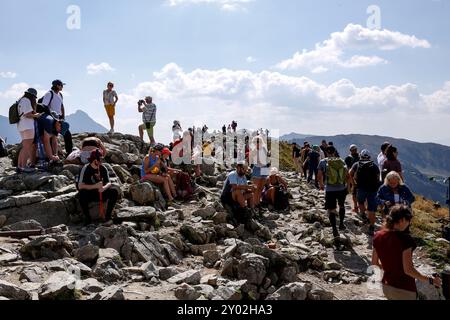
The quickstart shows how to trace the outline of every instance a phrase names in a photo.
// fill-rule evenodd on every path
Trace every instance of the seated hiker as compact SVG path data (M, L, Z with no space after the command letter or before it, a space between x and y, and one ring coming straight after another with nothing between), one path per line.
M279 175L278 169L274 167L270 170L270 174L266 181L265 187L263 193L263 199L269 206L273 206L276 210L285 210L289 205L288 197L287 193L288 185L286 181Z
M176 191L175 186L172 179L169 174L161 172L161 169L163 166L161 159L162 159L162 153L164 149L164 145L160 144L155 145L157 146L149 148L149 153L144 159L141 169L141 182L149 181L162 186L165 194L168 200L168 206L172 205L173 202L176 195Z
M48 114L44 114L37 119L37 129L38 135L35 136L35 138L39 148L39 153L41 160L47 160L51 162L59 162L60 160L58 153L59 149L58 140L58 136L60 133L63 137L69 129L69 124Z
M97 149L91 152L91 155L88 160L90 164L86 164L81 170L78 178L79 200L85 219L85 225L89 225L91 222L91 217L89 211L89 203L94 202L100 202L100 215L103 215L103 202L108 201L107 209L103 218L108 222L106 223L111 224L112 214L118 199L119 195L118 191L112 187L107 169L102 164L102 154L100 150Z
M161 171L168 174L175 183L176 194L177 198L181 199L186 200L194 194L194 189L192 184L190 174L186 173L181 170L175 169L170 167L169 160L171 153L167 147L162 150L161 160L162 164Z
M89 159L90 155L93 150L100 149L105 158L107 151L102 141L98 138L94 136L83 139L80 150L78 148L71 153L64 162L66 164L75 164L80 165L89 163L88 159Z
M221 201L224 205L228 205L234 208L240 208L242 209L247 208L254 209L254 194L256 187L253 185L249 185L246 178L247 166L243 161L237 164L236 170L231 172L228 176L225 182L221 197Z

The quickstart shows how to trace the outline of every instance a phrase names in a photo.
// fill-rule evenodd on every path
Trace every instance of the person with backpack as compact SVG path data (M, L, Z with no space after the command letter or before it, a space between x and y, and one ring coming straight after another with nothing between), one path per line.
M81 149L75 148L75 150L68 156L64 162L64 164L69 164L84 165L89 163L88 160L93 150L98 149L102 152L103 157L106 157L107 151L102 141L94 135L91 135L84 139L81 144Z
M162 185L164 192L168 200L167 205L170 206L174 203L174 199L176 195L176 191L175 186L172 179L168 174L161 171L161 168L163 168L162 159L162 153L165 148L163 144L157 144L156 146L150 147L148 155L144 159L141 169L141 182L149 181L154 183L158 185Z
M344 161L345 161L348 170L350 170L356 162L357 163L360 159L360 157L358 152L358 148L356 145L352 144L350 147L350 155L347 156ZM351 186L353 202L354 206L352 211L357 214L359 213L359 208L357 198L357 188L356 184L353 183L353 178L352 180L352 186Z
M41 151L39 152L41 160L48 161L52 163L61 161L58 155L59 151L58 138L59 133L63 136L66 134L70 127L68 123L61 120L50 115L46 114L42 114L36 121L37 126L36 127L38 135L35 135L35 142L41 150L39 146L41 143L44 154L41 154Z
M288 186L287 182L279 175L279 169L275 168L271 168L269 177L267 178L264 190L262 194L263 199L269 206L269 210L271 206L276 210L286 210L289 206L289 196L287 192Z
M42 114L36 113L36 107L37 91L33 88L29 88L24 94L24 95L17 103L17 111L19 118L17 125L17 128L20 134L22 141L22 147L19 154L17 168L17 173L30 173L35 172L35 153L36 151L34 143L35 133L35 119L39 118Z
M384 177L382 175L384 162L387 160L386 156L386 152L387 148L391 145L390 142L384 142L381 146L381 151L377 157L377 160L380 172L380 182L382 182L384 181Z
M86 164L80 171L78 178L79 201L85 218L84 222L85 226L91 224L91 217L89 211L89 203L94 202L101 202L100 208L103 208L103 202L108 202L108 204L104 218L107 225L112 225L112 214L119 197L119 194L117 190L112 187L107 168L102 164L103 156L100 150L96 149L91 154L89 158L89 164Z
M312 149L309 153L307 158L306 161L308 168L308 177L307 181L309 184L312 180L314 175L315 182L315 185L318 189L319 185L317 177L318 179L318 167L321 160L320 150L320 146L314 145Z
M106 112L109 119L111 130L110 128L109 134L115 133L114 132L114 128L115 122L114 118L115 114L115 108L117 103L119 99L117 94L115 90L113 90L114 86L115 85L111 82L110 81L107 85L107 89L103 91L103 100Z
M397 157L398 157L398 152L397 148L392 145L390 145L386 150L386 159L383 163L382 170L382 178L384 179L388 173L393 171L398 173L403 181L405 181L402 172L402 166L400 162Z
M324 156L325 159L326 156L326 150L328 146L328 144L326 140L322 140L320 147L321 150Z
M292 156L294 164L296 168L297 174L301 174L301 165L300 160L301 154L301 150L298 146L294 141L292 151Z
M301 150L300 157L301 169L302 177L304 177L306 179L308 175L308 165L307 160L310 150L310 145L308 142L304 142L304 146Z
M327 158L319 162L318 175L320 190L325 191L325 209L328 211L329 217L333 231L333 237L339 237L339 232L336 225L337 223L337 203L339 206L339 216L340 220L339 229L344 231L346 228L344 224L345 214L345 202L348 191L348 187L350 183L350 177L344 161L336 156L336 149L332 146L328 146L326 151L327 153Z
M409 233L405 232L411 224L413 217L410 207L402 205L397 205L392 208L386 219L384 229L376 233L373 242L372 265L382 268L383 274L382 282L383 286L383 293L388 300L417 300L418 295L417 293L416 280L438 288L443 284L439 276L427 276L422 274L414 267L413 258L413 253L417 246L415 241Z
M155 147L156 142L154 136L154 128L156 124L156 118L157 108L153 101L152 97L148 96L143 100L138 101L138 112L142 114L142 122L144 123L139 126L139 134L141 139L143 140L143 136L144 128L147 132L148 136L150 140L150 145Z
M353 179L357 188L357 200L361 214L364 220L368 218L370 222L369 230L368 232L369 236L373 236L375 231L375 225L376 219L375 215L378 206L377 193L379 184L378 179L380 173L378 167L371 159L370 152L367 150L363 150L360 156L360 160L353 165L349 174ZM367 209L366 206L366 201L367 203Z
M235 132L236 134L237 126L238 126L237 122L233 120L231 124L231 127L234 133Z
M52 83L52 88L44 96L39 102L43 105L48 114L53 113L53 116L65 122L65 109L63 101L63 97L62 92L63 88L66 84L59 80L54 80ZM65 150L68 156L73 150L73 146L72 135L69 129L64 134Z
M411 207L414 201L415 201L415 197L408 186L404 184L403 180L402 180L400 175L397 172L393 171L386 175L384 184L379 188L377 195L377 200L378 204L384 206L384 215L386 215L393 206L397 204L403 204Z

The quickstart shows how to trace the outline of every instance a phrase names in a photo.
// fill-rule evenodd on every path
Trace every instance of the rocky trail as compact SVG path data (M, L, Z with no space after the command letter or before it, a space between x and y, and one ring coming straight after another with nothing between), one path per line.
M134 136L115 134L111 136L98 135L104 142L109 153L106 159L115 187L120 189L122 198L115 212L122 224L109 227L98 225L80 227L80 209L73 180L80 167L69 165L56 169L51 173L38 173L30 175L16 175L11 167L11 159L0 159L0 232L25 232L38 229L38 235L0 239L0 299L15 299L146 300L243 300L328 300L383 299L381 290L371 283L367 270L370 264L372 248L362 221L347 208L346 231L342 232L338 242L334 242L326 213L323 209L324 195L291 173L282 173L288 182L292 196L290 213L265 212L255 223L258 230L254 233L245 230L243 225L235 227L227 223L227 214L220 204L219 197L226 175L207 167L203 171L210 174L200 181L196 196L190 202L163 210L165 203L160 191L149 183L141 184L137 175L142 158L148 147ZM415 262L424 266L431 264L418 248ZM425 298L431 298L432 289L419 287ZM74 136L76 146L86 135ZM93 217L98 216L98 208L94 205L91 210ZM17 151L15 146L10 152L13 159Z

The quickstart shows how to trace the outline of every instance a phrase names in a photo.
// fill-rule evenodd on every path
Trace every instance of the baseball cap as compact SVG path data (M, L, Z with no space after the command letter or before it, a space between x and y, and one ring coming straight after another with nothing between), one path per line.
M64 83L60 80L54 80L52 83L53 86L61 85L62 86L66 85L66 83Z
M369 158L371 157L370 152L366 149L365 149L361 151L360 156L362 158Z
M273 166L270 170L270 175L277 175L279 172L278 168L274 167Z
M38 93L36 89L32 88L28 88L30 89L26 89L28 90L24 92L32 95L35 97L37 97Z
M171 155L171 151L167 148L164 148L162 151L162 155Z
M89 162L91 163L96 160L101 161L103 157L103 156L102 152L98 149L96 149L92 151L88 159Z

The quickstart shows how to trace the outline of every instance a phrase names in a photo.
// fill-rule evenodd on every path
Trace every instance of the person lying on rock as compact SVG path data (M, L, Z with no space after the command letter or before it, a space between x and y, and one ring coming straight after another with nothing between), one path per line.
M93 151L97 149L101 150L103 157L106 157L107 151L102 141L98 138L94 136L90 136L92 137L85 138L82 142L81 146L81 150L79 149L74 150L67 158L64 162L65 164L69 164L84 165L89 163L88 159Z
M167 206L171 206L173 204L176 193L175 185L172 179L169 174L162 172L161 168L164 166L162 160L162 153L165 147L161 144L157 144L156 146L149 149L149 153L144 159L141 169L141 182L149 181L154 183L163 187L163 190L168 200Z
M78 180L79 198L80 203L85 219L85 225L91 224L91 217L89 211L89 204L92 202L104 202L108 201L108 204L104 219L108 225L112 225L112 214L115 206L118 200L119 195L117 190L110 187L112 186L107 169L102 163L103 156L101 151L99 149L95 149L91 154L88 160L90 164L87 164L81 169ZM102 210L103 203L99 206Z
M251 209L252 212L254 208L254 194L257 188L253 185L249 185L247 181L246 174L248 168L245 162L239 162L237 165L236 170L231 172L228 176L225 182L221 197L221 202L226 206L230 206L234 209ZM243 210L233 210L237 212L241 212ZM242 218L240 217L236 217L237 219Z
M263 200L269 205L269 209L277 204L277 201L280 201L281 193L288 191L288 185L286 181L279 175L279 170L275 167L270 170L270 174L266 181L266 183L262 195ZM286 200L288 201L288 197Z

